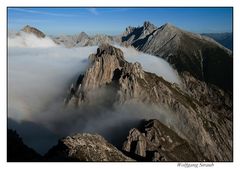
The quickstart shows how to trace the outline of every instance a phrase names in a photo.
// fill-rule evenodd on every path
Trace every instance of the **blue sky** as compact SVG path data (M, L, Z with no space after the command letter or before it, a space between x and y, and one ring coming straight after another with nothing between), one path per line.
M83 31L91 35L93 34L102 33L113 35L119 34L124 31L127 26L141 26L146 20L151 22L157 26L161 26L165 23L169 23L186 30L197 33L209 33L228 32L232 32L232 8L8 8L8 29L14 31L18 31L27 24L38 28L48 35L73 34L77 34Z

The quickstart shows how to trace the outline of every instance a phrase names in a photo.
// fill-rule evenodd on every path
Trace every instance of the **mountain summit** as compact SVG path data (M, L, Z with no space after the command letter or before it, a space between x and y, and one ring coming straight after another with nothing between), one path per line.
M157 29L157 27L148 21L145 21L143 25L144 26L138 27L130 27L130 26L125 29L127 30L123 33L122 40L124 42L128 41L127 42L127 44L131 44L138 40L138 39L142 39L144 38L150 33L156 29Z
M21 31L28 33L32 33L38 37L40 38L44 38L46 35L42 32L36 28L32 27L28 25L26 25Z

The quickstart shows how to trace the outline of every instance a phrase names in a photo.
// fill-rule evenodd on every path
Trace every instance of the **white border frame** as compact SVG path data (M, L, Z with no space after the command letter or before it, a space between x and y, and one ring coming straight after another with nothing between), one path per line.
M114 163L110 162L106 163L100 163L96 162L92 163L7 163L6 154L6 134L7 104L6 78L6 54L7 50L6 46L7 38L6 40L7 16L7 7L16 6L16 7L27 6L34 7L32 6L51 7L71 7L75 6L88 7L155 7L153 6L163 7L234 7L233 21L234 47L233 55L234 59L234 105L234 141L233 139L234 147L234 162L218 163L220 162L214 163L214 168L235 168L240 166L240 157L239 159L240 145L239 127L240 121L240 106L239 102L240 90L240 76L238 76L238 72L240 72L240 48L237 48L236 44L240 45L240 6L238 0L157 0L122 0L120 1L108 0L42 0L37 2L36 0L2 0L0 7L0 19L1 23L0 30L0 68L0 79L1 77L0 86L1 91L0 100L0 131L1 135L0 144L0 168L27 168L25 169L36 167L34 168L56 167L60 168L73 167L89 168L96 167L113 168L115 169L124 167L131 168L157 168L161 167L166 168L178 168L176 163Z

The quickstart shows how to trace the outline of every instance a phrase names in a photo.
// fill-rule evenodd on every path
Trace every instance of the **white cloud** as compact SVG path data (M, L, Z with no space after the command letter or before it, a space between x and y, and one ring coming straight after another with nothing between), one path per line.
M34 116L34 114L41 110L50 102L60 95L65 95L70 84L72 82L77 78L78 74L86 69L88 65L88 56L96 51L97 47L96 46L90 47L74 48L70 49L58 46L52 42L52 40L48 38L38 38L32 34L21 33L20 36L16 36L9 39L8 58L8 64L9 68L8 73L9 110L10 109L8 116L22 120L29 120L30 116Z
M45 47L56 47L57 45L51 38L47 37L43 38L39 38L37 37L33 34L26 33L21 31L18 35L16 34L14 34L8 37L8 46L11 47L24 47L28 48Z
M181 85L181 81L176 70L174 70L170 64L163 59L155 56L143 53L138 51L133 48L129 47L129 48L122 47L115 45L115 46L119 48L123 51L125 59L129 62L133 62L131 63L137 62L141 63L142 66L145 71L151 72L156 74L159 76L161 76L167 81Z

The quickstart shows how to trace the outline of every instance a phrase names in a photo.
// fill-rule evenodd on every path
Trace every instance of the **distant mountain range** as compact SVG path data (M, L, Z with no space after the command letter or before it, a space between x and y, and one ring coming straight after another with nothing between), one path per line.
M158 28L151 23L146 21L143 26L137 27L127 27L125 31L119 36L98 35L91 37L86 34L87 33L82 32L78 35L72 36L61 36L53 38L56 44L61 44L67 47L89 46L98 45L104 43L115 44L119 44L123 46L132 46L138 50L147 53L158 56L165 59L167 61L176 69L180 72L187 71L199 79L217 85L226 90L232 90L233 86L232 81L233 83L232 51L226 48L222 45L211 38L182 30L168 23ZM37 36L42 35L40 31ZM28 30L28 26L23 29ZM33 33L36 33L34 29Z
M231 50L233 50L233 33L204 33L201 35L207 36L213 39L222 45Z

